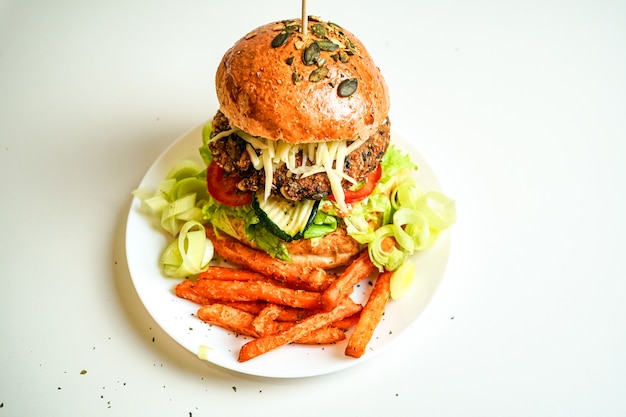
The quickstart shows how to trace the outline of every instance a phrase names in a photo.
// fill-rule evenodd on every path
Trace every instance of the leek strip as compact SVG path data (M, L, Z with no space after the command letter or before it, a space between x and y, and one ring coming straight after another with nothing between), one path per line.
M150 198L154 195L154 192L149 187L145 186L139 188L132 191L132 195L136 197L142 202Z
M157 213L161 212L169 203L167 199L164 196L160 195L154 195L154 196L150 198L145 200L144 203L152 210Z
M162 254L160 261L164 275L174 278L181 278L199 274L207 268L214 254L214 248L211 241L206 238L206 233L203 225L196 221L190 221L185 223L182 227L179 235L165 250Z
M162 212L161 225L164 229L174 236L178 234L180 228L177 221L177 217L195 207L196 194L189 194L172 202L165 207Z
M456 209L454 200L439 192L434 191L430 191L418 200L415 207L426 216L429 226L436 230L442 230L448 227L456 221Z
M374 237L368 246L368 250L370 257L374 264L378 266L381 271L384 269L390 271L397 269L404 261L407 255L407 253L399 249L395 246L388 250L387 251L383 250L382 244L385 239L389 237L395 238L395 235L393 225L386 225L374 231Z
M393 214L393 222L396 240L401 247L410 253L425 247L430 238L430 229L426 217L420 212L411 208L402 208Z
M408 177L397 185L392 191L390 199L395 210L403 207L417 207L417 202L424 194L415 182L414 178Z
M172 199L177 199L182 198L190 194L196 194L196 202L209 199L208 191L207 190L206 181L193 177L185 178L178 181L171 191L170 195Z
M392 275L390 281L390 294L392 299L396 300L402 297L409 289L414 279L416 270L416 264L407 259Z
M201 172L204 168L201 164L193 160L188 159L184 159L179 161L171 168L166 177L167 180L173 179L179 181L185 178L192 177L196 175Z

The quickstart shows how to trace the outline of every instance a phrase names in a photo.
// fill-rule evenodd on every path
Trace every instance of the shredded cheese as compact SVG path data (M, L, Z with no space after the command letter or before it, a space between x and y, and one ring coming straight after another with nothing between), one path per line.
M345 195L341 183L344 179L353 184L358 183L355 179L343 172L344 163L348 155L357 149L364 143L364 139L357 139L348 144L349 140L340 140L328 142L314 142L303 144L294 144L281 140L275 141L251 135L237 128L234 128L216 135L212 140L235 133L246 142L246 150L255 169L265 169L265 183L264 196L267 200L272 190L274 172L280 165L285 164L289 172L303 178L319 173L326 173L330 181L331 189L340 210L348 212L345 202ZM297 155L301 155L301 163L297 163Z

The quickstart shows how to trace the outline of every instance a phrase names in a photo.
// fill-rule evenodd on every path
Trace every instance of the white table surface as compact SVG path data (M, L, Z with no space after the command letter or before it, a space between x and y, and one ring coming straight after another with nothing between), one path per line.
M200 360L164 333L145 310L134 289L126 262L124 238L131 193L155 158L182 133L211 117L217 108L213 79L216 66L227 48L250 29L270 21L300 16L300 1L33 1L0 1L0 416L130 416L270 415L575 416L626 416L626 229L625 166L626 142L626 3L619 1L344 1L310 0L309 12L337 22L358 35L375 58L390 85L393 127L411 138L441 179L445 192L457 200L458 221L452 230L452 249L443 281L430 305L404 337L384 353L354 368L323 376L295 379L271 379L241 375Z

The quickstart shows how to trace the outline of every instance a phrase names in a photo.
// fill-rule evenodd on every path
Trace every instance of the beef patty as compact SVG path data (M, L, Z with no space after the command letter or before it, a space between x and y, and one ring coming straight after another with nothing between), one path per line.
M224 169L227 175L235 175L242 178L237 187L242 191L256 191L264 187L265 180L264 169L259 170L255 169L246 150L246 141L234 133L230 135L208 143L216 163ZM284 163L274 171L272 193L279 194L290 200L313 199L323 199L332 193L329 179L325 173L318 173L303 178L290 172ZM390 124L388 118L379 127L374 135L369 138L358 148L347 156L344 163L344 172L355 180L360 181L377 168L385 153L390 141ZM212 122L212 135L231 129L230 122L224 114L218 111ZM345 190L353 184L343 179L342 184ZM298 163L302 160L297 157Z

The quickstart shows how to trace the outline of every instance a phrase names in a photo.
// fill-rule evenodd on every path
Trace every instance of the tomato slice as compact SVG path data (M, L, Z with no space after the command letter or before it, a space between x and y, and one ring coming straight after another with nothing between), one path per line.
M361 201L371 194L376 186L382 175L382 168L379 163L377 168L373 171L368 174L365 178L364 184L359 188L355 190L344 190L345 198L345 203L349 204ZM328 199L335 201L334 197L332 194Z
M215 161L212 161L207 168L207 189L211 196L221 203L228 206L241 206L251 204L252 200L252 192L243 192L238 189L237 185L242 178L233 175L225 176L225 172L223 168L218 165Z

